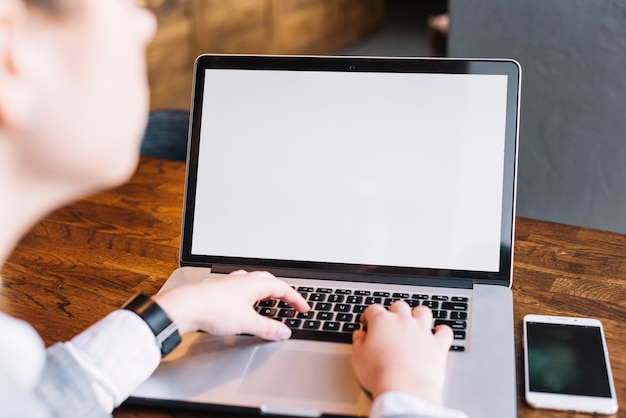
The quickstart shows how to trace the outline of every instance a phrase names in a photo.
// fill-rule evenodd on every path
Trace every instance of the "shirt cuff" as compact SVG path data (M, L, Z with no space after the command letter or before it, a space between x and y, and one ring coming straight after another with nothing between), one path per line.
M425 418L467 418L467 415L461 411L445 408L426 401L416 396L400 392L386 392L376 398L372 405L370 412L370 418L381 418L386 417L415 415Z
M107 411L111 411L125 400L132 392L152 374L159 364L161 356L155 337L146 322L133 312L126 310L116 310L84 331L65 344L68 349L91 378L92 383L100 401Z

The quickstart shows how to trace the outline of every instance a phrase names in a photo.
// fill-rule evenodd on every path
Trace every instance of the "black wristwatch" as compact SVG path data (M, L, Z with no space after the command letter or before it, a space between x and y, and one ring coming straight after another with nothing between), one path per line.
M155 335L156 341L160 349L162 358L166 356L180 344L181 338L176 325L167 315L159 305L144 293L138 293L125 303L122 308L134 312L144 320Z

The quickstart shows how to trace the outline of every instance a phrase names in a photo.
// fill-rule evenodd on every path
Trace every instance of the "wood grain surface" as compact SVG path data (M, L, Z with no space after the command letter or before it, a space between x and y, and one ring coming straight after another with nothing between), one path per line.
M185 164L149 158L142 158L137 173L128 183L116 189L93 195L53 213L40 222L26 235L0 270L0 310L28 321L37 329L46 344L67 340L122 304L137 291L154 294L177 265L184 189ZM549 418L584 417L589 415L536 410L527 406L523 400L522 353L521 340L523 315L530 313L592 317L600 319L604 324L615 383L621 408L617 415L626 417L626 250L626 235L526 219L518 218L516 228L514 280L513 284L518 378L519 416L526 418L544 417ZM123 406L114 412L114 417L178 417L218 416L204 413Z

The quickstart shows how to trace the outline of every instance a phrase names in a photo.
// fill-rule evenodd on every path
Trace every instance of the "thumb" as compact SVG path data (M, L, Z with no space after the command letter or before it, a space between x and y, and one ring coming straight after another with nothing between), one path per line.
M352 335L353 345L353 350L358 350L358 349L363 343L366 336L366 335L365 331L359 330L355 330Z
M267 340L283 340L291 338L291 330L283 323L277 320L264 317L253 311L242 326L243 333L251 334Z
M436 327L434 335L435 339L444 347L449 349L454 339L454 335L452 330L449 326L445 325L440 325Z
M352 353L351 360L353 369L358 369L358 367L362 366L363 362L361 360L363 356L362 351L366 334L363 330L355 330L352 335Z
M362 342L365 337L365 331L358 329L352 333L352 344L357 345L361 345Z

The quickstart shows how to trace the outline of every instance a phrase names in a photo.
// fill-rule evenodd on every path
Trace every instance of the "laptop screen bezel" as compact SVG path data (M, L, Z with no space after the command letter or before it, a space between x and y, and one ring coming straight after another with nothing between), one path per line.
M512 275L515 213L517 153L521 68L514 60L432 58L409 58L293 56L209 55L201 55L195 62L194 81L187 156L187 170L180 254L180 266L210 267L218 265L269 270L280 276L282 271L300 272L302 277L323 278L340 275L361 276L366 281L377 281L376 277L384 277L384 282L397 277L401 282L416 278L444 278L470 281L475 284L493 284L511 286ZM493 272L404 267L376 266L370 265L231 257L192 254L193 226L200 139L205 69L220 69L294 71L388 72L405 73L492 74L507 75L507 106L506 113L502 217L499 271Z

